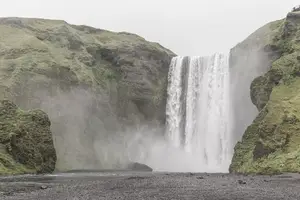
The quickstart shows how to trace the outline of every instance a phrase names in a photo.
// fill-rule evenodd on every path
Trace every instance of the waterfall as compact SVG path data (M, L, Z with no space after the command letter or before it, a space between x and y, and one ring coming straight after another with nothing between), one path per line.
M174 57L171 62L168 77L168 96L166 110L166 135L167 139L174 147L182 149L188 154L194 157L196 166L200 166L199 171L206 171L227 172L230 162L233 146L231 143L231 126L229 86L229 72L228 55L218 54L207 57Z

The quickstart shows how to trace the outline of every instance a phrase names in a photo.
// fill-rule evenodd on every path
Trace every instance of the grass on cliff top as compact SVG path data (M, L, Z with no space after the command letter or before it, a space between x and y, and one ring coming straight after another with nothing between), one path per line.
M86 43L98 43L103 45L107 45L113 47L123 46L123 45L128 47L132 46L141 45L146 47L152 49L163 51L169 54L173 54L174 53L157 43L148 41L141 37L135 34L126 32L114 32L84 25L73 25L61 20L40 19L36 18L0 18L0 29L1 33L13 34L17 31L23 32L22 34L18 34L19 36L24 35L28 35L24 32L30 33L30 31L25 31L20 29L13 28L9 26L12 24L16 27L26 28L28 30L32 30L35 32L44 32L65 33L78 39ZM13 37L15 39L10 42L15 42L17 37ZM4 39L8 36L3 35ZM21 36L20 39L24 39ZM1 22L3 20L6 22Z
M247 49L249 46L254 46L263 47L266 45L271 43L273 38L278 32L282 25L284 21L284 19L280 20L279 20L271 22L263 26L258 29L253 33L250 35L243 41L236 46L239 48Z
M117 33L86 26L71 25L61 20L54 20L27 18L0 18L0 57L3 56L0 74L3 84L9 87L13 85L27 84L20 77L31 76L30 82L39 85L43 78L47 82L47 76L56 74L60 76L58 68L65 68L70 70L69 74L65 73L65 78L74 82L78 81L79 83L98 86L105 88L110 81L116 81L120 75L111 64L103 59L99 61L95 62L94 58L89 54L85 48L92 46L96 48L102 48L109 49L125 56L135 51L164 52L168 54L174 55L171 51L154 42L149 42L137 35L123 32ZM75 50L68 47L73 43L79 47ZM71 77L72 72L77 77Z

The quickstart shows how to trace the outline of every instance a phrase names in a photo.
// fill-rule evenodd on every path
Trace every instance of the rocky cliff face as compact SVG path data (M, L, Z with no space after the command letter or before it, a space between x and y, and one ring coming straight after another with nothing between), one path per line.
M50 121L46 113L40 110L22 111L16 105L11 102L3 99L0 103L0 175L16 174L23 173L50 173L54 170L56 161L56 154L53 143L52 136L50 129Z
M268 174L284 172L300 172L300 137L299 133L300 127L300 117L299 113L300 107L300 76L300 48L299 44L300 30L300 12L290 12L285 19L274 23L274 27L272 32L266 32L270 39L265 47L273 54L279 56L272 64L267 73L254 79L251 85L251 99L253 103L259 111L258 115L250 126L246 130L241 142L236 145L235 151L230 169L231 172L248 173L257 173Z
M250 93L250 85L255 78L264 74L271 68L271 64L278 56L276 52L271 51L268 45L276 30L281 21L276 21L267 24L256 31L243 41L231 49L229 62L230 66L230 91L232 116L234 124L233 124L233 145L242 138L242 136L246 129L257 115L258 111L254 104L252 103Z
M2 18L0 24L0 98L8 98L24 109L40 108L49 114L52 124L51 128L53 133L55 146L57 153L57 169L85 168L116 167L125 152L117 145L107 148L115 135L119 134L119 142L123 144L124 127L136 127L141 124L146 123L163 124L165 119L165 108L168 66L174 54L156 43L151 43L136 35L127 33L115 33L90 27L71 25L63 21L38 19Z

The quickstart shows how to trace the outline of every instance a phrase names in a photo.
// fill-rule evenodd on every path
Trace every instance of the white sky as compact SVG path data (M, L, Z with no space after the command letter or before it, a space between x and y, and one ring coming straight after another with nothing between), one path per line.
M32 17L62 19L73 24L83 24L114 31L125 31L135 33L143 37L148 40L157 42L180 55L208 55L218 51L226 51L244 39L261 26L271 21L283 18L293 7L300 3L298 0L86 0L82 1L76 0L1 0L0 13L0 17Z

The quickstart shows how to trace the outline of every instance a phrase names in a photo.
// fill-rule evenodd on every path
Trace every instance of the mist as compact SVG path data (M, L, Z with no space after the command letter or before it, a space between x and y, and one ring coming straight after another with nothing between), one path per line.
M95 105L95 94L87 89L77 88L68 92L57 90L55 94L51 94L44 90L34 92L38 96L41 102L40 108L48 114L51 121L51 128L53 135L54 143L57 155L57 161L56 168L58 171L82 169L125 169L131 162L137 162L145 164L149 166L155 171L182 172L196 172L203 171L217 172L221 169L210 168L206 170L197 160L198 155L186 152L183 149L174 147L167 139L164 133L165 129L164 125L153 122L130 125L124 124L115 116L108 116L111 115L105 108L108 104L104 104L105 94L101 100L102 104ZM107 123L109 121L114 124L114 130Z
M63 90L62 82L53 83L56 87L40 89L38 85L24 85L19 88L21 98L15 102L21 106L29 109L39 107L48 114L52 123L51 127L58 159L56 168L60 170L71 169L111 169L124 168L131 162L140 162L148 165L156 171L205 171L209 172L220 171L212 166L204 167L197 161L199 155L188 153L180 148L175 148L165 137L165 126L158 123L145 122L136 115L136 121L129 124L117 115L116 103L111 101L110 95L82 87ZM212 12L197 16L198 12L176 13L176 18L172 14L172 9L166 10L160 6L157 12L161 15L151 15L154 13L148 12L139 19L135 17L127 23L118 21L120 16L103 21L95 22L99 17L92 16L93 19L79 19L71 15L64 15L65 12L55 15L36 13L28 13L18 14L28 17L39 17L64 19L71 23L78 24L85 24L116 31L127 31L136 33L151 40L156 41L182 55L206 55L221 50L225 52L237 42L245 38L246 32L242 34L240 30L252 32L266 21L273 20L271 15L266 18L260 19L257 15L253 16L253 10L249 9L245 12L245 8L238 4L231 5L225 3L226 11L215 2L210 5L206 4L206 8L217 6ZM233 132L234 143L240 140L245 130L258 113L250 98L250 85L254 78L263 74L270 68L270 61L268 53L263 53L262 46L254 46L258 42L250 39L249 43L244 46L239 45L231 51L230 82L230 96L234 97L231 103L234 127ZM221 19L223 15L229 14L232 8L237 12L229 16L229 24L224 24ZM260 13L264 14L269 5L263 3L260 8ZM33 87L30 92L35 91L34 98L27 95L29 87ZM255 23L250 25L246 22L255 17ZM168 32L166 27L176 28L177 31ZM280 13L286 14L287 7L283 7ZM180 3L177 2L173 5L181 10ZM278 8L272 9L270 13L277 13ZM253 8L248 1L245 7ZM110 27L106 22L114 22ZM240 29L241 24L248 28ZM8 16L15 12L6 12ZM141 23L147 26L136 26ZM164 2L162 6L170 6ZM197 8L195 1L193 9ZM168 13L169 17L161 14ZM154 4L148 7L155 8ZM136 11L141 15L141 10ZM114 97L115 102L119 97ZM37 5L43 8L43 4ZM115 93L116 88L112 88ZM134 111L138 113L138 108Z
M191 171L183 160L188 157L180 150L172 149L166 141L164 134L164 127L158 123L151 123L137 124L129 126L121 122L117 117L107 110L107 97L103 93L102 98L97 95L97 100L101 102L95 102L96 95L89 90L81 88L75 88L68 92L60 90L56 90L55 94L42 90L36 91L34 96L38 97L41 103L39 107L47 113L51 121L51 129L53 134L54 144L57 155L57 162L56 167L58 171L81 169L120 169L125 168L132 162L138 162L146 164L158 171ZM195 165L189 164L190 167L197 169Z
M105 92L93 91L85 87L79 87L66 90L55 88L49 89L40 89L35 91L33 99L39 99L39 107L49 115L55 148L57 152L57 162L56 167L58 171L77 169L118 169L125 168L132 162L139 162L148 165L156 171L183 172L227 172L228 167L205 166L199 160L199 154L191 152L187 152L182 148L175 147L166 137L165 130L165 126L159 123L137 120L133 123L129 124L116 115L116 109L111 104L111 100ZM245 130L258 113L250 98L250 84L254 78L266 72L270 66L270 56L266 51L264 54L262 45L257 45L249 40L252 46L248 45L246 50L243 43L231 50L229 75L230 77L230 96L236 98L231 98L231 106L230 115L232 115L233 128L231 138L233 138L232 144L229 150L232 154L235 143L240 140ZM24 102L22 97L19 102ZM36 107L34 104L30 107Z

